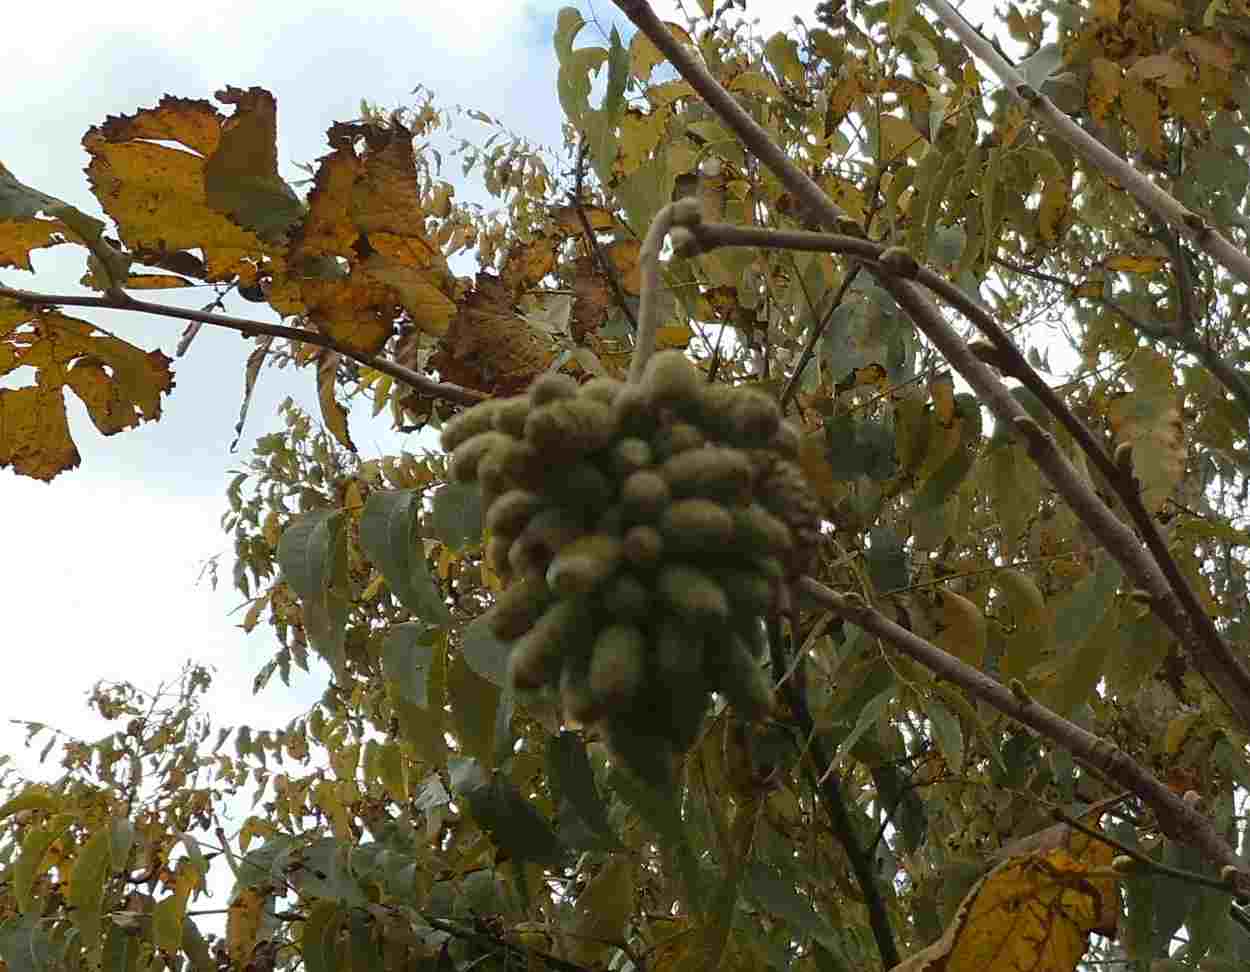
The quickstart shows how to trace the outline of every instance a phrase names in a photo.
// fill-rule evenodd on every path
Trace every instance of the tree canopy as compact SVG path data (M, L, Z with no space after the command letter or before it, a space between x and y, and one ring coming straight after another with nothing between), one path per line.
M212 674L192 661L177 684L100 683L89 702L109 728L98 740L66 739L33 722L28 737L61 747L54 781L0 778L0 968L7 972L507 970L687 972L717 967L785 972L1245 968L1250 961L1250 617L1247 603L1250 341L1244 322L1250 273L1250 8L1244 0L1044 0L1008 6L977 27L943 0L823 3L785 32L759 36L742 0L698 0L681 22L660 22L644 0L616 0L616 10L562 9L553 27L565 145L536 147L479 111L490 137L476 145L423 88L412 106L336 123L302 193L278 175L275 96L261 86L179 98L105 119L82 138L104 222L0 170L0 467L49 481L80 464L66 415L67 388L106 437L177 408L173 360L90 323L93 307L184 319L180 359L202 326L233 328L252 341L238 426L269 367L305 368L317 388L317 418L288 402L225 489L244 630L271 630L275 649L254 683L330 676L323 698L287 726L219 726L200 703ZM403 432L436 429L446 448L371 455L354 444L349 420L368 408ZM12 284L52 245L85 250L84 292L56 295ZM497 202L493 209L457 201L436 136ZM196 312L134 294L209 284L218 300ZM590 665L588 698L565 686L572 657ZM226 300L268 306L264 320L224 313ZM208 898L209 878L228 873L229 901Z

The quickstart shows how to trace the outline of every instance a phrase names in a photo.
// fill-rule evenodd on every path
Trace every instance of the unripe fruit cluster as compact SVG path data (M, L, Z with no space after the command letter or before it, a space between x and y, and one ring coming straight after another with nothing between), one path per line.
M493 632L511 645L508 670L516 690L555 692L567 718L601 727L616 752L640 771L662 767L696 739L712 691L720 693L747 719L763 719L773 707L771 682L761 666L768 649L764 620L795 553L796 535L764 486L795 480L776 472L797 454L797 436L770 397L755 391L707 384L681 352L655 354L638 385L597 377L581 387L568 375L546 374L523 397L489 400L457 416L442 432L453 479L480 483L489 534L487 559L507 582L489 616Z

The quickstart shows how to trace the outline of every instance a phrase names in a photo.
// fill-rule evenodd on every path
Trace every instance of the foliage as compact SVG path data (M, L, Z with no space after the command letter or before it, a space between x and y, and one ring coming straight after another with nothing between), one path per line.
M548 699L513 696L506 651L483 619L504 585L488 557L477 490L453 481L442 453L360 456L347 430L350 407L389 410L398 429L441 428L457 406L525 391L545 371L624 378L642 310L647 227L672 199L697 194L706 223L814 230L819 220L733 133L649 38L563 10L553 29L568 142L557 162L478 112L491 140L459 152L501 204L497 213L458 204L426 139L454 123L425 96L413 109L333 125L305 198L277 175L273 95L228 87L212 102L172 97L87 132L88 175L110 227L0 171L0 267L31 270L31 252L56 244L86 248L88 299L0 288L0 374L32 367L33 385L0 389L0 464L48 480L79 462L64 417L67 386L106 436L160 416L172 363L61 311L73 303L147 310L241 330L257 342L245 368L249 394L266 363L313 367L322 427L289 403L227 487L234 585L249 602L242 627L272 629L276 650L255 681L308 676L310 646L333 676L322 699L287 727L213 727L197 703L209 676L196 667L167 692L103 685L91 701L111 730L94 743L57 736L63 776L44 786L9 777L0 819L0 960L6 969L406 968L745 969L1074 969L1081 961L1220 971L1250 962L1249 922L1230 903L1231 878L1197 838L1138 791L1119 796L1096 764L957 687L846 613L803 605L771 619L772 675L786 703L760 724L715 706L668 789L635 776ZM842 210L844 238L897 247L983 303L1065 408L1120 465L1162 546L1146 552L1176 596L1188 589L1237 665L1247 665L1246 501L1250 406L1245 284L1179 228L1147 214L1120 185L991 81L941 20L906 0L822 5L811 23L760 38L732 5L703 0L688 22L665 27ZM1024 426L995 418L897 301L882 262L808 249L678 247L661 262L658 346L683 349L708 380L771 394L801 430L797 458L824 520L809 575L1038 705L1068 719L1185 799L1246 865L1247 731L1166 617L1045 472ZM1002 12L1029 84L1244 251L1247 244L1250 10L1243 1L1098 0L1088 7L1042 0ZM1020 383L1010 395L1076 469L1080 487L1148 541L1123 489L1046 403ZM161 308L126 293L198 282L270 307L294 327ZM221 935L208 931L196 908L223 864L234 880ZM975 353L1022 383L1024 372L982 341ZM466 252L479 263L472 281L453 275L448 260ZM233 833L224 824L244 796L253 804Z

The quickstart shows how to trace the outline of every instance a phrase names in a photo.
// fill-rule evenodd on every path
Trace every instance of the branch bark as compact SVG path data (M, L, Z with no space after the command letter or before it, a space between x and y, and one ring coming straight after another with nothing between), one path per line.
M880 282L995 415L1025 438L1031 457L1090 531L1143 590L1162 593L1158 610L1165 610L1181 592L1172 590L1154 556L1143 550L1133 532L1123 524L1076 470L1051 437L1024 410L993 371L978 358L917 285L878 266L871 267ZM845 215L814 181L793 164L763 130L694 57L664 27L645 0L613 0L622 11L637 25L746 146L769 167L807 212L830 229L838 227ZM1137 780L1180 839L1195 843L1215 862L1240 866L1230 847L1213 833L1204 819L1183 807L1157 780L1116 749L1103 761L1118 774ZM1222 652L1191 634L1185 619L1168 610L1178 628L1188 635L1183 641L1195 665L1244 725L1250 727L1250 677L1229 651ZM1096 738L1051 713L1036 726L1061 744L1080 743L1082 755L1094 753ZM1007 700L995 693L1011 693L976 669L969 669L958 682L989 701L989 694L1005 705ZM877 616L878 629L890 631L891 641L911 639L927 645L915 636ZM929 658L942 666L932 669L946 676L947 663L936 655ZM1001 340L1019 355L1004 332ZM804 590L808 588L817 582L804 578Z
M36 306L80 306L140 312L227 328L249 337L265 335L290 339L329 349L389 376L420 393L453 403L470 406L489 397L481 392L454 384L437 382L411 369L377 355L363 354L348 348L321 332L268 323L221 314L215 314L135 299L123 293L102 297L71 295L42 294L0 286L0 298L10 298L22 304Z
M1097 736L958 659L885 617L860 599L843 596L812 579L803 577L798 583L798 592L873 634L949 682L1069 750L1076 757L1130 791L1154 812L1161 829L1171 838L1198 848L1210 861L1237 869L1238 891L1250 891L1250 874L1232 846L1220 835L1210 821L1173 792L1165 784L1111 742Z
M1103 175L1118 182L1148 211L1171 226L1244 282L1250 283L1250 258L1198 214L1190 210L1124 159L1118 156L1082 128L1048 98L1031 85L947 0L924 0L944 25L978 58L987 65L1004 86L1029 112Z
M1095 463L1107 472L1150 552L1077 471L1055 442L1025 411L994 372L975 355L934 304L914 283L876 264L870 268L880 282L995 415L1025 438L1031 457L1094 536L1122 566L1135 585L1151 594L1152 608L1183 644L1192 663L1245 727L1250 728L1250 671L1235 657L1181 573L1129 475L1116 467L1097 441L1031 367L985 307L934 272L915 269L914 278L947 299L981 328L1018 372L1016 376L1038 395ZM668 32L644 0L614 0L753 153L765 162L809 215L833 230L843 223L844 214L817 184L796 166L709 72ZM713 223L719 240L740 245L816 245L821 234L773 231L752 227L725 227ZM879 258L882 248L866 240L834 236L827 240L843 252ZM708 239L708 227L695 224L686 229L697 244L701 233Z

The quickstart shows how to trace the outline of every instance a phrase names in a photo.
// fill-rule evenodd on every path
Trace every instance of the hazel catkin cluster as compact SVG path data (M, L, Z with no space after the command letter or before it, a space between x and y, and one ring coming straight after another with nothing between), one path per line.
M755 391L707 384L680 351L655 354L638 385L598 378L580 386L568 375L546 374L524 396L487 401L457 416L442 432L453 480L479 482L489 535L487 559L507 582L489 616L495 636L510 644L509 673L516 690L555 692L568 719L601 726L614 750L637 771L662 775L672 758L695 742L712 691L720 693L747 719L765 718L773 704L771 682L761 666L768 652L764 620L773 603L776 582L795 568L797 551L814 534L819 518L801 487L801 475L790 461L797 454L797 436L770 397Z

